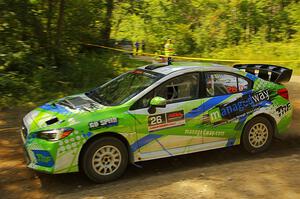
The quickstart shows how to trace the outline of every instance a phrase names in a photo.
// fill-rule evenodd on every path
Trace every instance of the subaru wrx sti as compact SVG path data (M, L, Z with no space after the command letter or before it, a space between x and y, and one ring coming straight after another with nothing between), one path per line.
M123 174L128 164L148 160L186 154L241 144L245 150L251 153L256 153L264 151L270 146L273 138L284 133L290 125L292 113L292 106L288 98L288 91L282 83L290 80L292 70L279 66L259 64L242 64L231 67L202 63L174 63L173 65L161 64L144 66L128 72L119 76L99 87L85 93L66 97L45 104L35 109L26 115L23 120L22 135L29 168L39 171L53 174L82 171L91 179L97 182L104 182L114 180Z

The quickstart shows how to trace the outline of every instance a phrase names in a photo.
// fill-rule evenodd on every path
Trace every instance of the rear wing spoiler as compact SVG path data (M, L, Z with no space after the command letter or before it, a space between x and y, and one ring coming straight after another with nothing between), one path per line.
M290 69L280 66L264 64L234 64L233 67L244 71L255 75L265 80L272 81L272 82L281 83L288 82L290 79L292 75L292 69Z

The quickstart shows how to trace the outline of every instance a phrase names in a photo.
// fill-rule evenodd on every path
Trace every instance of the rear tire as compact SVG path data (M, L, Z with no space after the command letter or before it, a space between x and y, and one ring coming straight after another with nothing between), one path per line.
M126 146L119 140L113 137L104 137L91 143L87 148L84 153L81 159L81 167L86 176L93 181L98 183L102 183L115 180L121 176L125 171L127 167L128 161L128 154Z
M245 127L242 136L242 140L241 140L243 148L248 152L252 154L259 153L264 151L268 149L271 145L274 132L274 127L273 129L272 125L268 119L264 117L260 116L258 116L249 121Z

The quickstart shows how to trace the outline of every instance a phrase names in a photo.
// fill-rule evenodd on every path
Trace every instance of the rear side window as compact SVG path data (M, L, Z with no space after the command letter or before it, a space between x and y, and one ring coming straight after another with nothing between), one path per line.
M218 72L210 72L205 74L206 90L206 95L210 97L212 96L216 96L236 93L249 90L251 87L251 82L241 76L239 76L234 74Z
M251 85L249 81L242 77L238 77L238 84L239 92L246 91L252 88L250 88Z

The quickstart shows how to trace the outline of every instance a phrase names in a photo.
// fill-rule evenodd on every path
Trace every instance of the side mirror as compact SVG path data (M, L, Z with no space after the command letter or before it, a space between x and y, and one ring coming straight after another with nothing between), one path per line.
M157 97L152 98L150 102L150 106L148 110L149 113L152 114L156 112L156 107L163 108L165 108L167 103L166 99L157 96Z

